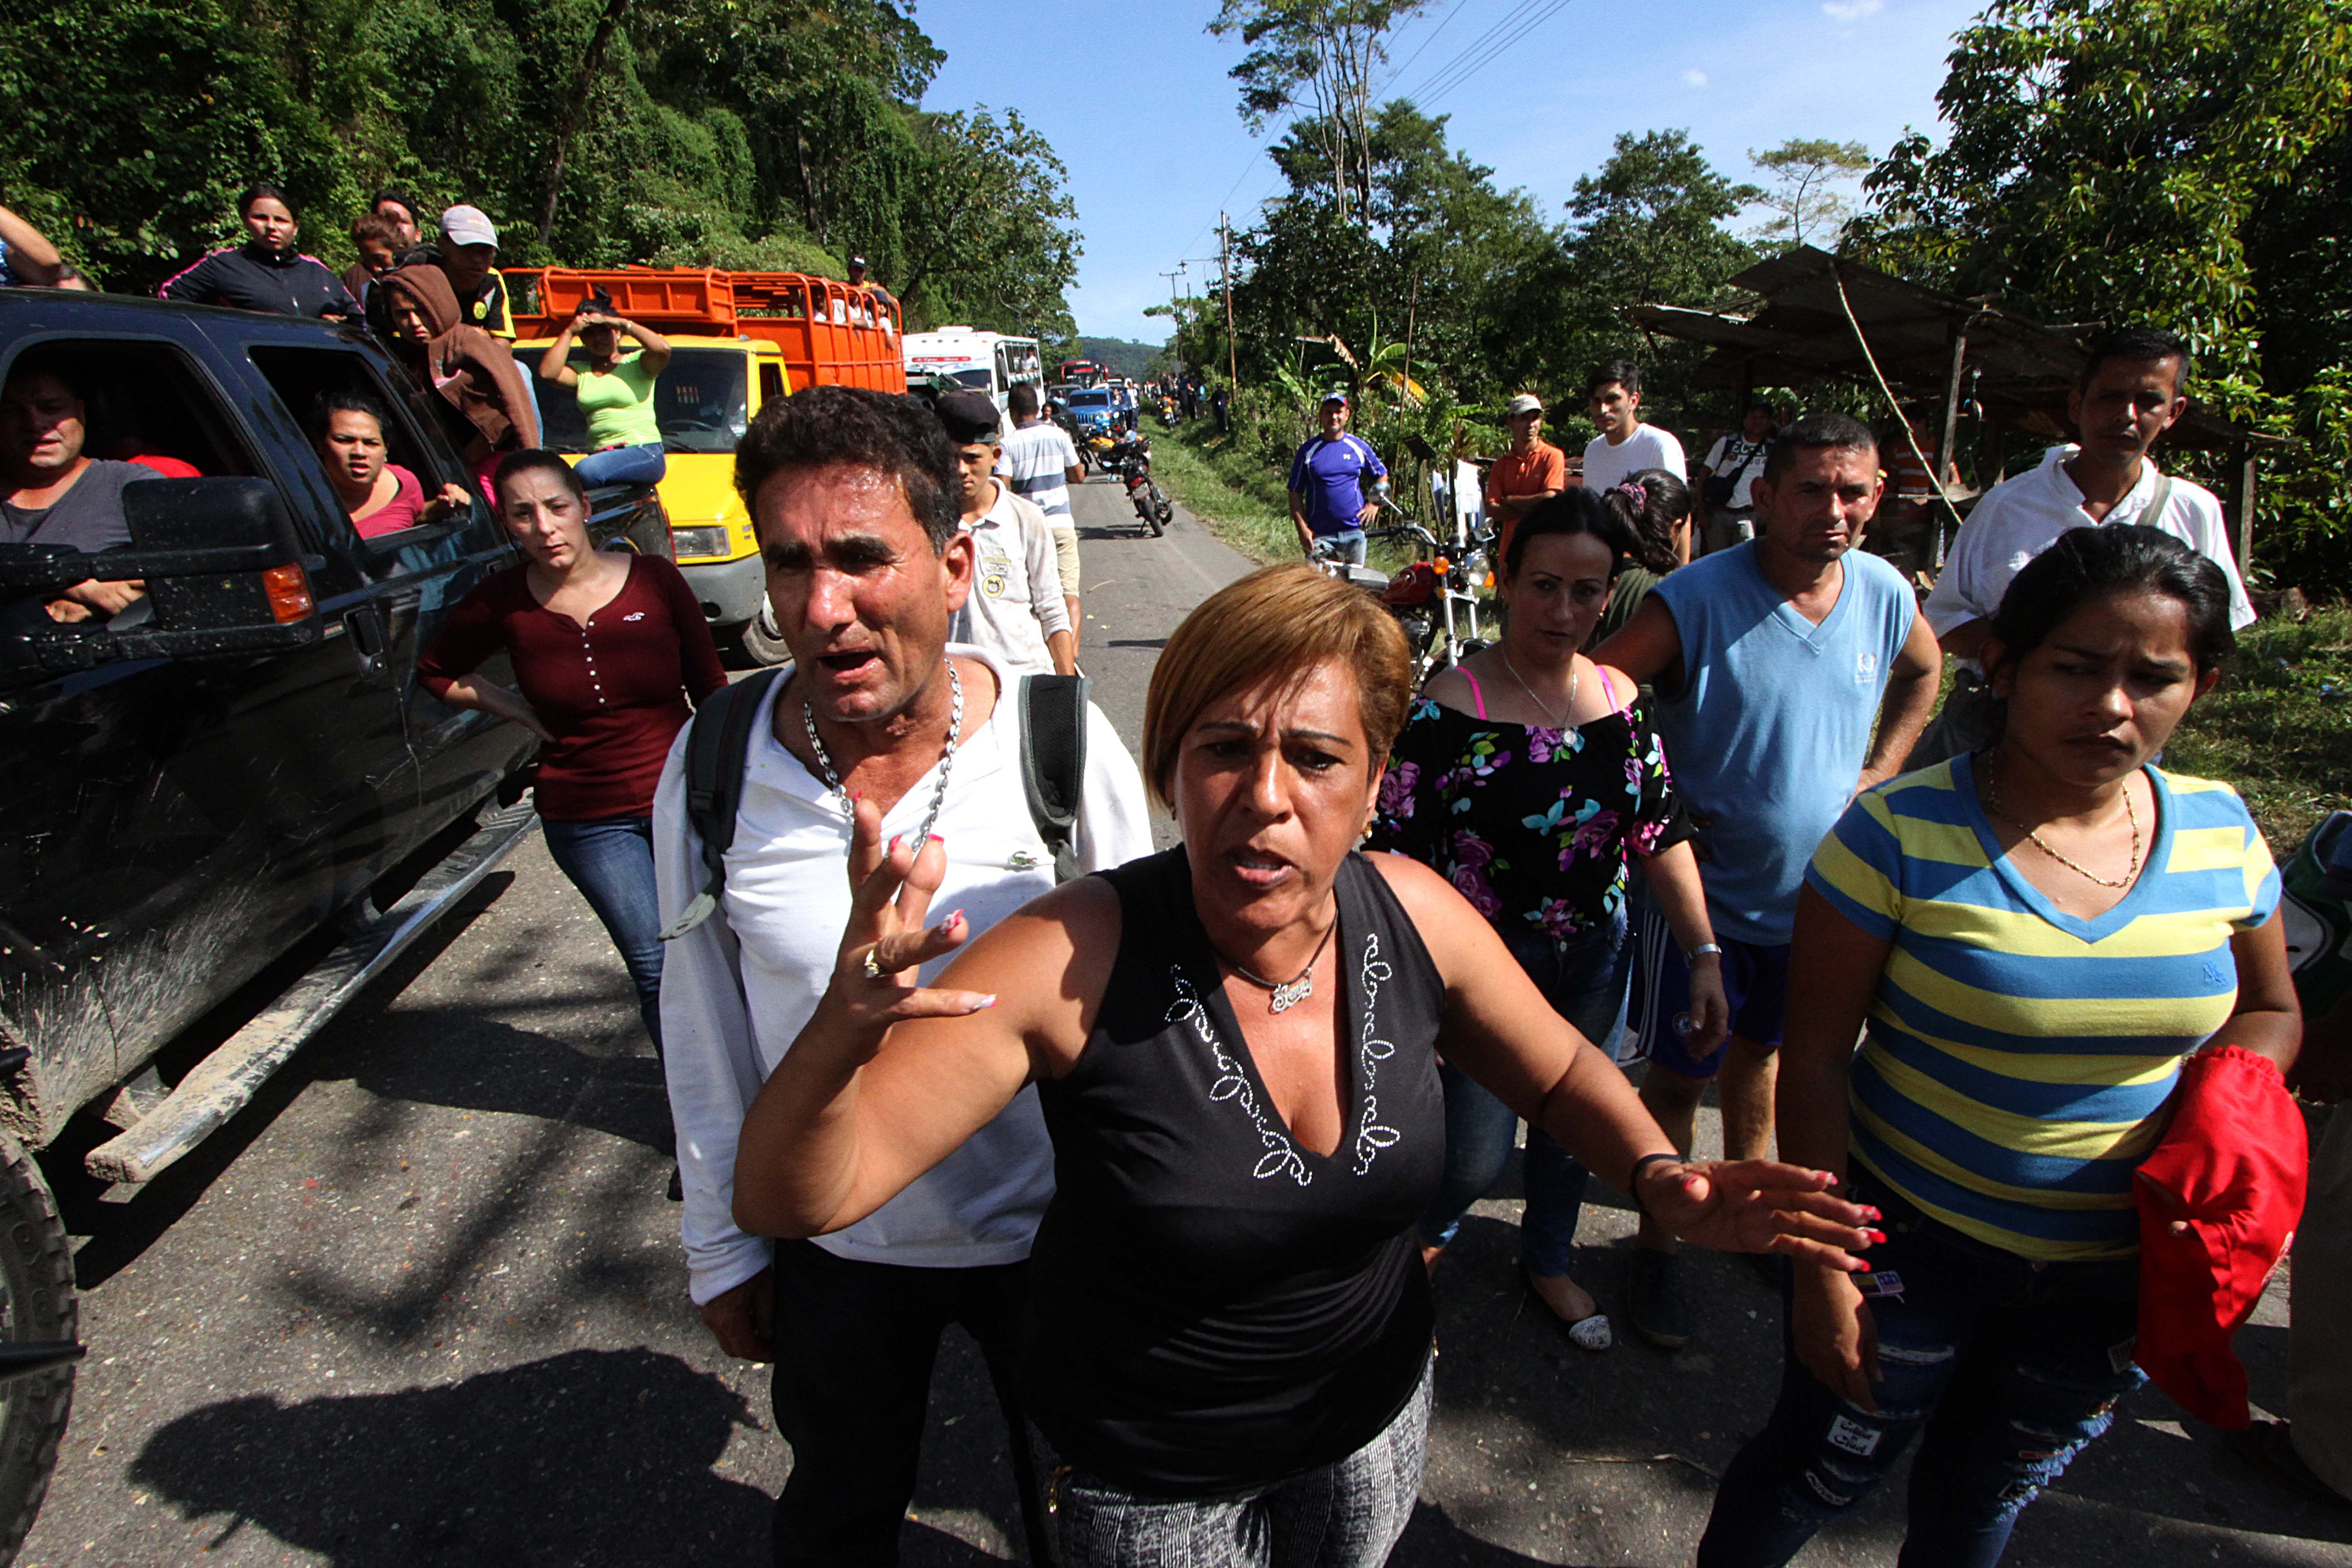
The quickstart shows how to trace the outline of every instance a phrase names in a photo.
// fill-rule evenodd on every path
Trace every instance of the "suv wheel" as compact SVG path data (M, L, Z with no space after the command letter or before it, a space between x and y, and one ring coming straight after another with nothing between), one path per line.
M0 1340L64 1342L78 1338L78 1310L69 1243L47 1183L35 1162L14 1140L0 1134ZM68 1418L76 1370L68 1365L0 1384L0 1563L13 1560L40 1508Z
M744 656L754 664L763 668L780 664L790 657L789 648L775 623L772 608L763 596L759 611L751 620L742 624L739 630L738 638Z

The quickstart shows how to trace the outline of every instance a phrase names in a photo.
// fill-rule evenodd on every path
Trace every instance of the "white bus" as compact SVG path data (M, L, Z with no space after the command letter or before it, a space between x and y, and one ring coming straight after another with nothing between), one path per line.
M1011 386L1024 382L1042 387L1045 377L1037 341L952 324L929 332L906 334L902 340L905 368L910 383L943 374L969 388L988 394L1001 413L1006 412Z

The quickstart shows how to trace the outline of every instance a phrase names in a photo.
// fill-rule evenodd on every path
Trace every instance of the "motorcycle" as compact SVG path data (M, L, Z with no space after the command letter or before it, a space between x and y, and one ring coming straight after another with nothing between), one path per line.
M1172 518L1172 503L1150 476L1149 439L1129 429L1093 437L1087 444L1097 468L1118 477L1141 524L1153 536L1160 536Z
M1309 559L1320 571L1353 584L1380 599L1407 637L1417 682L1490 645L1480 626L1480 604L1475 589L1486 579L1494 536L1486 530L1470 533L1459 529L1450 550L1393 501L1384 483L1375 487L1373 500L1398 521L1367 531L1367 541L1412 548L1416 558L1393 575L1331 559L1319 543Z

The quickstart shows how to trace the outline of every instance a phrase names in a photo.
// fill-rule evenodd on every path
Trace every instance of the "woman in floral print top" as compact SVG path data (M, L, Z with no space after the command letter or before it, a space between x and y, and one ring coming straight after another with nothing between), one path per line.
M1369 847L1404 854L1439 870L1492 923L1556 1009L1587 1037L1612 1049L1624 1002L1631 955L1626 909L1631 869L1638 862L1654 897L1685 951L1713 942L1696 862L1664 750L1631 688L1577 653L1609 599L1630 542L1614 510L1579 489L1540 504L1519 523L1503 563L1501 592L1509 613L1503 642L1431 679L1397 740L1381 792ZM1580 1346L1597 1351L1610 1344L1609 1321L1570 1275L1574 1237L1588 1172L1538 1129L1528 1129L1521 1253L1528 1282ZM1517 1126L1510 1108L1449 1067L1444 1071L1448 1149L1445 1184L1420 1227L1429 1265L1507 1165ZM1693 1048L1718 1042L1728 1018L1715 959L1694 963Z

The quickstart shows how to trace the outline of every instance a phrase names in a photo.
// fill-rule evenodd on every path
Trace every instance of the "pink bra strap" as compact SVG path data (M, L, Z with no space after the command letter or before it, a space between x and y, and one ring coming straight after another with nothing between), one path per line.
M1613 685L1610 680L1606 672L1606 667L1596 666L1596 673L1599 677L1605 694L1610 703L1610 711L1613 713L1622 710L1624 705L1618 700Z
M1457 666L1471 688L1475 706L1475 716L1483 721L1487 717L1482 689L1475 676L1465 667Z

